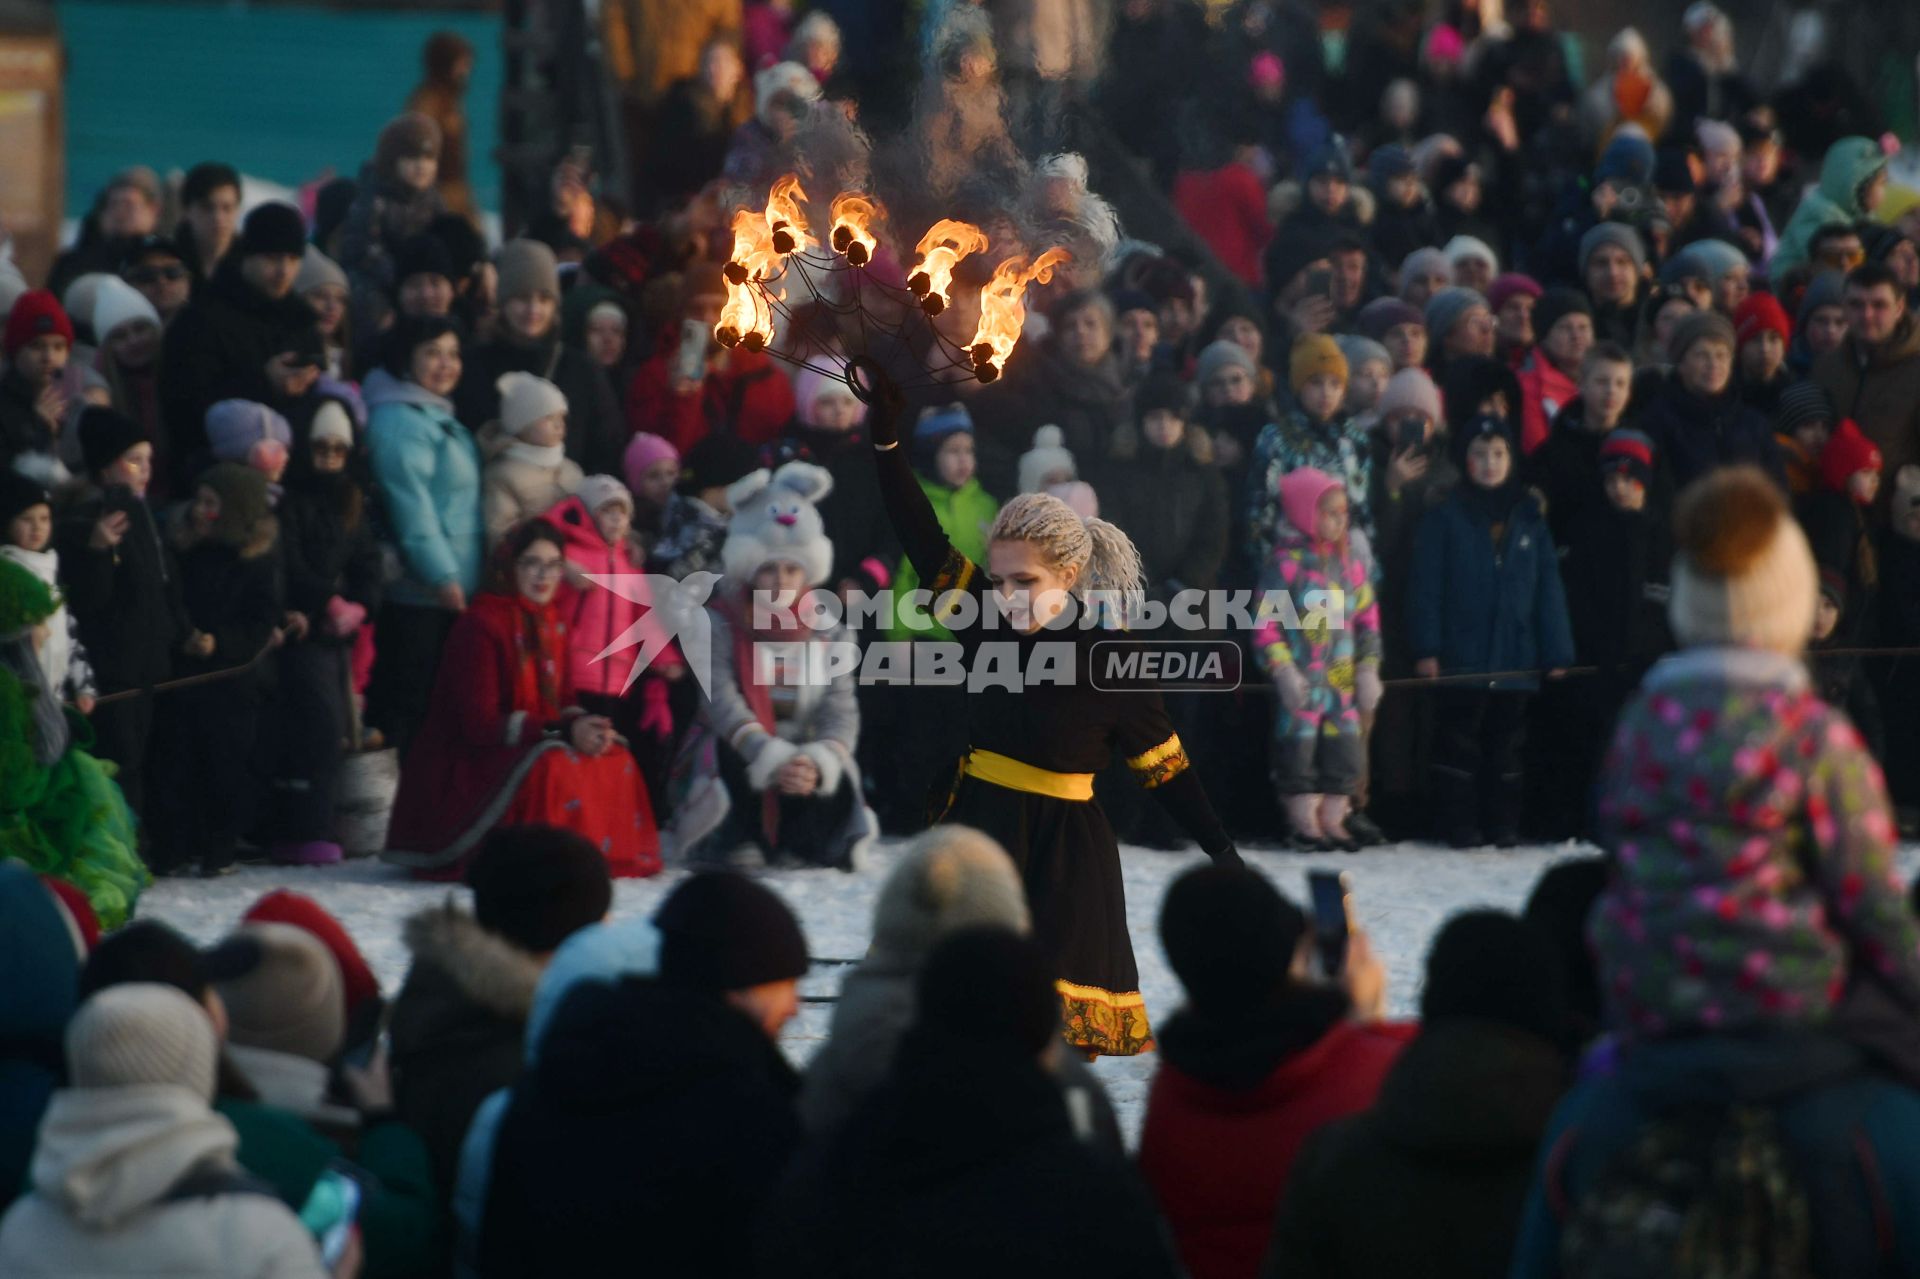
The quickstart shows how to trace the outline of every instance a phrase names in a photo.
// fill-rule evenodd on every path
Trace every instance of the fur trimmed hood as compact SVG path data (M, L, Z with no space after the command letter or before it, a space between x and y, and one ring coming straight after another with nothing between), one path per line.
M524 1022L532 1007L534 995L544 970L539 960L507 940L482 928L472 915L450 903L415 914L406 921L402 936L417 963L430 963L444 974L454 989L468 1001L502 1017Z

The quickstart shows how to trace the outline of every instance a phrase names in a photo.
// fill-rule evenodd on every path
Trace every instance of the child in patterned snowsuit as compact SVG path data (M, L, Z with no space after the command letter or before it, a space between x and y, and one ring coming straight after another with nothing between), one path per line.
M1264 614L1255 633L1256 651L1277 689L1280 705L1275 724L1274 779L1286 805L1296 846L1314 851L1352 846L1344 823L1365 762L1361 713L1373 711L1381 696L1379 611L1372 586L1372 555L1363 533L1349 527L1348 497L1343 480L1305 466L1286 475L1276 486L1285 520L1262 576L1262 592L1287 591L1301 625L1289 628L1287 618Z
M1851 723L1812 690L1801 658L1813 621L1818 585L1807 542L1770 480L1753 468L1716 471L1682 497L1676 516L1669 620L1684 650L1657 662L1621 715L1600 784L1598 840L1611 856L1609 882L1588 925L1616 1030L1638 1036L1816 1027L1826 1023L1912 1077L1920 1025L1920 934L1894 869L1894 830L1881 774ZM1859 1014L1878 1006L1878 1031Z

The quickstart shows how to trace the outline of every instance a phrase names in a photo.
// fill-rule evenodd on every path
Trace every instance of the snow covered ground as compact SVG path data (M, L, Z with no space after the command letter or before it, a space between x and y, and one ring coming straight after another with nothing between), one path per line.
M1348 856L1309 857L1249 850L1247 856L1297 901L1305 902L1305 871L1326 865L1351 872L1355 913L1390 971L1389 1004L1396 1014L1410 1013L1417 1005L1419 976L1432 935L1455 912L1481 904L1517 910L1540 872L1554 861L1583 853L1578 845L1464 853L1407 844ZM225 934L254 900L273 888L286 886L314 897L346 923L389 993L397 991L409 959L399 934L405 917L462 888L416 883L372 860L326 869L247 868L221 880L161 880L140 902L141 915L164 919L204 943ZM823 871L768 872L765 879L794 906L816 958L856 958L865 952L874 897L897 853L883 846L868 869L857 876ZM1150 1014L1157 1022L1178 1006L1182 996L1158 943L1155 923L1166 886L1184 868L1204 860L1198 853L1172 854L1129 848L1122 851L1130 924ZM1137 1130L1155 1057L1101 1060L1097 1065L1129 1133ZM649 913L681 876L674 871L651 880L617 882L614 915L624 917ZM831 1011L828 1004L809 1004L786 1033L786 1048L802 1063L825 1037ZM805 994L831 996L845 969L825 965L804 984Z

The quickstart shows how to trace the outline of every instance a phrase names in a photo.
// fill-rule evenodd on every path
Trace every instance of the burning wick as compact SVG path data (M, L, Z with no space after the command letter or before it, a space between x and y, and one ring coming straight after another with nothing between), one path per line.
M859 266L867 263L869 259L867 245L854 239L852 229L844 225L834 227L832 234L832 243L835 250L843 254L851 265Z
M797 246L793 232L788 222L782 220L771 223L772 243L775 252L784 255L792 254Z
M954 268L960 259L988 248L988 239L977 226L951 218L936 223L921 239L916 247L921 266L908 279L908 289L921 299L922 309L930 316L939 315L950 303Z
M870 197L850 190L836 197L829 208L833 226L830 241L833 248L844 255L850 265L863 266L870 262L877 243L871 229L873 224L884 216L884 208Z

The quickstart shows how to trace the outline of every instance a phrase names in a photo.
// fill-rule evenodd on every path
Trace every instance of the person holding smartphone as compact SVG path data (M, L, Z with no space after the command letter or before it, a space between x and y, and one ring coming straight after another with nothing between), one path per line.
M1160 1066L1151 1085L1139 1148L1139 1168L1167 1223L1189 1274L1198 1279L1256 1275L1297 1156L1308 1136L1329 1122L1370 1108L1392 1063L1414 1035L1415 1025L1383 1021L1387 973L1363 933L1347 920L1345 876L1329 876L1310 916L1255 869L1215 865L1193 868L1171 884L1161 909L1160 932L1165 952L1187 995L1187 1004L1162 1024Z
M692 263L684 271L685 312L676 341L640 366L626 390L626 420L633 431L659 434L683 454L707 435L730 435L756 446L774 441L795 414L796 405L791 381L764 351L719 347L712 334L728 295L719 266L709 262Z

